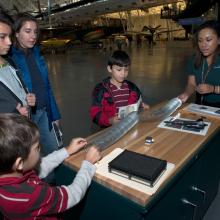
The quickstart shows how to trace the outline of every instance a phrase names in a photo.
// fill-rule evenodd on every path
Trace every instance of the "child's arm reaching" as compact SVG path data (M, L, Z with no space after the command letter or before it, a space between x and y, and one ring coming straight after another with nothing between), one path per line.
M101 158L100 153L96 147L92 146L89 149L76 176L71 184L67 186L61 185L63 186L48 186L48 184L44 185L37 185L34 193L39 197L41 196L39 192L42 192L42 186L45 191L46 188L48 194L44 194L46 198L44 201L40 198L43 202L40 204L41 212L38 211L39 207L36 208L36 210L33 210L34 215L39 216L55 214L62 212L72 207L78 203L82 199L86 192L90 184L96 169L95 165L92 165L96 162ZM83 147L87 143L85 139L77 138L72 140L69 146L58 151L56 151L44 158L45 159L49 158L49 163L45 160L43 164L44 169L48 164L58 165L61 161L62 163L61 158L66 158L70 154L74 153ZM31 202L35 202L36 198L34 196L34 201ZM42 175L41 178L45 176Z
M63 148L57 151L55 151L51 153L45 157L43 157L41 162L39 172L39 176L40 178L44 178L55 168L59 165L70 155L75 153L82 148L87 144L86 140L82 138L74 138L66 148Z
M76 176L71 184L67 186L63 186L67 191L68 196L67 209L68 209L74 206L82 199L86 192L86 191L90 184L93 176L96 170L96 169L95 165L92 165L96 162L101 158L100 153L95 147L90 147L86 155L85 159L82 163L81 167Z

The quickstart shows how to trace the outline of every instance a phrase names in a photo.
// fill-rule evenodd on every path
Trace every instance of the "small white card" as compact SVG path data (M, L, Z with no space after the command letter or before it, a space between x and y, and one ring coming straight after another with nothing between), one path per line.
M202 105L200 105L192 103L190 104L184 109L190 112L200 113L202 114L209 115L213 116L220 117L220 108L213 107Z

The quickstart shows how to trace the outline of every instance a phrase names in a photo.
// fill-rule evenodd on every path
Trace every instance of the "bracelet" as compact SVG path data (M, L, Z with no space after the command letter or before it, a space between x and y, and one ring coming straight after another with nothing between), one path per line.
M214 86L214 90L213 93L218 94L220 94L220 86Z

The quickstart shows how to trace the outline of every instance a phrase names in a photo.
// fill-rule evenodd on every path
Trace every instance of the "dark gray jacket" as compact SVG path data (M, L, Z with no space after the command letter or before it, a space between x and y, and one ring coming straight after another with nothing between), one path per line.
M5 84L0 81L0 113L19 113L16 108L17 104L20 103L21 103L22 106L22 101L8 88ZM17 69L13 62L9 59L7 59L8 63L16 69ZM17 75L19 78L24 88L25 88L20 76L20 75L16 70Z

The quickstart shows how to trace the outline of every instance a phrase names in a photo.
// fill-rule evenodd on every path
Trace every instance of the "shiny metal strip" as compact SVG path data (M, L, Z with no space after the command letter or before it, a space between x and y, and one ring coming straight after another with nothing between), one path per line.
M100 150L104 150L105 149L116 142L117 141L136 125L139 121L143 121L144 122L149 121L162 120L170 115L178 109L182 104L181 100L177 98L174 98L167 102L164 106L152 109L153 110L143 111L139 113L137 112L132 112L118 123L105 130L100 134L99 134L94 137L89 141L88 145L96 145Z

